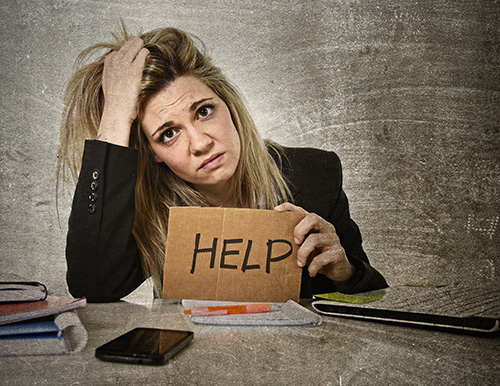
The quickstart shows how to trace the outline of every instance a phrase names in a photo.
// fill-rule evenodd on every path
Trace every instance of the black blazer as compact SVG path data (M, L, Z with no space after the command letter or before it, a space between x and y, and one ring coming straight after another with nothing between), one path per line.
M76 297L85 296L89 302L117 301L137 288L145 279L142 269L138 248L132 233L135 211L134 191L136 180L138 150L99 141L86 141L81 169L70 215L66 249L67 269L67 281L71 294ZM371 266L363 249L360 231L350 217L347 199L342 189L342 176L340 160L335 153L309 148L285 148L286 156L281 158L282 169L294 197L294 203L311 212L316 213L333 224L350 261L357 269L346 292L355 293L386 287L385 279ZM306 267L303 272L301 297L310 297L314 294L336 291L334 282L322 275L310 279Z

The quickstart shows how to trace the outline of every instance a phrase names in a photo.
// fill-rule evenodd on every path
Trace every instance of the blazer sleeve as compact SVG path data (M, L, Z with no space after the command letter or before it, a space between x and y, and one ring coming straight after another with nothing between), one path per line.
M356 268L356 272L342 292L353 293L363 292L388 287L384 277L371 265L367 256L363 249L361 233L356 223L351 219L350 215L348 199L342 187L342 170L340 160L336 153L306 148L287 149L290 161L290 180L296 204L311 212L316 213L334 225L349 262ZM326 293L338 290L334 282L319 273L315 278L310 278L306 267L303 272L303 277L301 293L301 297L310 297L315 294Z
M331 207L331 213L328 219L335 227L341 243L344 248L347 257L349 261L355 268L355 272L344 292L351 293L358 293L388 287L387 283L383 276L371 265L367 256L362 246L362 238L360 230L356 223L351 219L350 214L348 200L346 195L341 187L337 195L333 200ZM340 169L340 159L338 163Z
M67 281L70 293L76 297L85 296L89 302L101 302L116 301L132 292L145 280L137 245L132 235L135 212L135 198L134 194L136 181L138 150L119 146L100 141L86 141L81 169L74 196L71 213L69 218L66 249L67 271Z

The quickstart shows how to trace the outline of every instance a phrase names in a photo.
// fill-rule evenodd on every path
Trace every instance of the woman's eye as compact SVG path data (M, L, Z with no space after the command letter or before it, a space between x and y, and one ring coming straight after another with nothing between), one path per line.
M200 109L198 111L198 116L201 118L207 117L213 113L214 106L212 105L207 105L200 107Z
M165 143L167 143L173 140L176 136L176 132L174 129L170 128L167 129L161 133L160 138L160 142Z

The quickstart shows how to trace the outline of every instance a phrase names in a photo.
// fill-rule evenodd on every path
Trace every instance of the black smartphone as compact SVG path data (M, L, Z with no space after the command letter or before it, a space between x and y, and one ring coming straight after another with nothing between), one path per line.
M95 354L97 358L107 361L154 365L159 365L163 364L185 347L193 340L193 331L188 331L148 328L136 328L97 348Z

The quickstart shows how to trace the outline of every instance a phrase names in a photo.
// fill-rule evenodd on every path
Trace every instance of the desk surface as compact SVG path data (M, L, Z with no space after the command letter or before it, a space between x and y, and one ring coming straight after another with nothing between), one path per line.
M323 324L318 327L224 327L195 325L183 314L180 303L157 299L152 305L140 305L132 303L90 304L78 313L89 334L89 339L84 351L72 355L20 357L0 357L0 385L136 385L140 382L149 385L217 385L368 385L494 385L500 378L500 338L484 338L323 316ZM137 326L193 330L196 335L191 345L164 365L159 367L103 362L94 357L94 348Z

